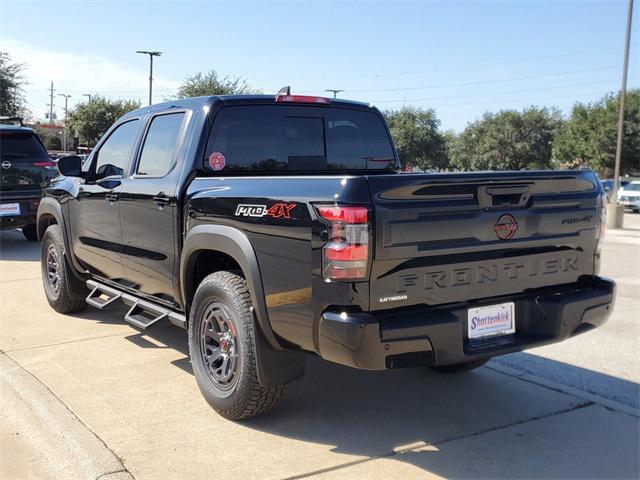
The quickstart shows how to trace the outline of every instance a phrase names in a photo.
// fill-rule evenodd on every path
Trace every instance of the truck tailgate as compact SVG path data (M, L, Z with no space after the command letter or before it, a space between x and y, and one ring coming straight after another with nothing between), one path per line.
M600 226L598 181L592 171L539 172L508 172L388 175L368 177L375 213L375 248L370 280L371 310L377 310L418 304L433 305L467 301L517 293L546 286L575 283L580 275L593 275L595 256Z

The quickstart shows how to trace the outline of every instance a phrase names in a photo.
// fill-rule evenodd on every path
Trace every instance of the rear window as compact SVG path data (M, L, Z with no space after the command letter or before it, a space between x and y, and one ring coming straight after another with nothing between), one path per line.
M37 191L44 187L47 181L56 174L56 169L50 158L34 132L26 130L0 130L0 192Z
M33 132L29 131L0 131L0 157L7 160L24 158L49 160L49 157L46 151Z
M217 114L208 142L204 168L232 172L288 171L292 172L368 170L389 170L395 168L395 160L390 139L380 117L373 112L348 109L294 106L234 106L224 108ZM212 167L209 163L208 158L216 159Z

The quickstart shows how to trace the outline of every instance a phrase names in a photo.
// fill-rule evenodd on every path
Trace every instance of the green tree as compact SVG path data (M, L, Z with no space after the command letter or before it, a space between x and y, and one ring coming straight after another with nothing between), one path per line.
M554 141L553 150L554 158L562 163L566 168L575 165L585 165L605 175L610 174L614 167L617 137L617 127L619 111L618 104L619 94L610 94L597 101L589 104L577 103L573 107L571 115L562 128ZM623 144L621 154L621 169L624 174L640 168L640 89L628 91L625 101L625 111Z
M47 150L62 150L62 143L59 138L55 135L48 133L46 134L40 134L41 139L44 145Z
M24 69L24 64L13 63L10 56L4 52L0 52L0 115L5 116L24 116L28 113L25 106L24 92L22 87L25 82L22 73Z
M506 110L495 113L485 113L482 119L469 124L457 138L451 147L452 164L462 170L504 170L543 169L552 167L552 148L554 138L562 124L562 117L558 111L545 108L530 107L522 111Z
M244 79L240 77L220 77L214 69L207 72L199 72L193 75L186 77L179 89L177 94L177 98L183 98L214 95L247 94L256 93Z
M459 135L453 130L447 130L442 133L445 145L445 154L448 160L449 164L449 168L457 168L457 166L453 164L451 160L453 156L453 150L455 147Z
M449 162L446 154L445 141L439 130L440 123L433 109L425 109L407 106L399 110L393 110L385 112L386 119L399 155L401 163L403 168L416 166L423 170L442 170L448 168Z
M69 112L66 122L67 127L73 136L77 137L81 142L93 147L113 123L124 114L140 107L140 101L122 100L112 100L96 95L89 101L77 105L73 110Z

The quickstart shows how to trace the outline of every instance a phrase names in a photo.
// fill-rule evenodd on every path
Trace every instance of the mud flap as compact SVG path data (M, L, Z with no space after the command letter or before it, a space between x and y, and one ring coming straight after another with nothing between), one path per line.
M286 384L298 380L304 376L305 370L305 353L294 351L277 351L271 347L258 325L256 323L256 356L258 371L258 380L263 387L267 387Z

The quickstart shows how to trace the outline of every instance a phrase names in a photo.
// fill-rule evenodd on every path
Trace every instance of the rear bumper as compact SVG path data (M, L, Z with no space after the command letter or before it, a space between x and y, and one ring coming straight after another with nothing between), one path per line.
M40 199L40 194L39 192L33 195L21 196L16 198L8 197L0 198L0 203L5 204L19 204L20 208L20 215L0 215L0 229L13 229L25 227L36 223L37 204L33 209L32 202Z
M575 285L483 300L477 302L419 309L366 313L349 313L332 310L323 312L319 326L319 353L326 360L356 368L376 370L421 365L447 365L489 358L563 340L601 325L610 317L615 299L615 281L601 277L586 277ZM471 342L467 338L467 311L469 307L515 301L516 334Z
M634 198L626 200L620 200L617 202L627 208L631 208L636 209L640 208L640 197L636 198Z
M36 223L36 215L34 212L33 214L14 216L6 216L0 217L0 229L4 230L7 229L13 229L22 228Z

